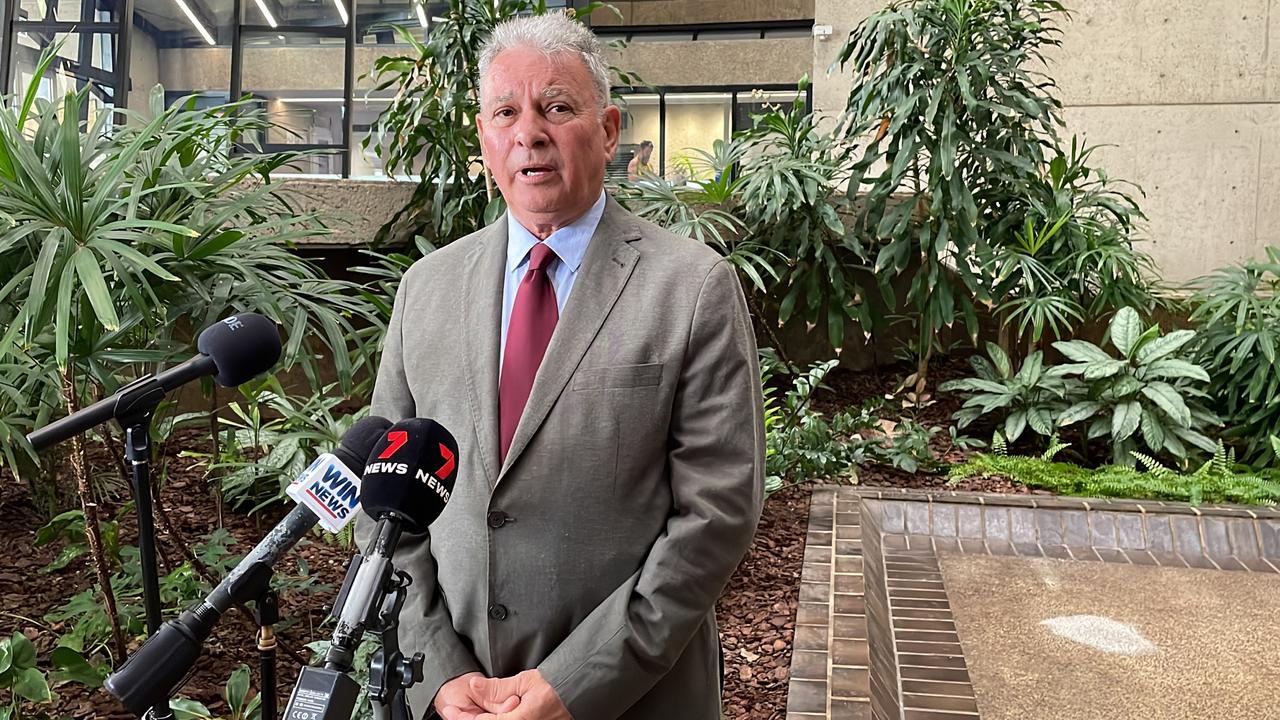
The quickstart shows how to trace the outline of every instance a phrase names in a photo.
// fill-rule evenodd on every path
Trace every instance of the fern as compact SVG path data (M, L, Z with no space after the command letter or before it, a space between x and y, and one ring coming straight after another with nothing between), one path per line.
M1057 494L1096 497L1114 497L1178 501L1200 504L1204 502L1258 505L1275 505L1280 502L1280 471L1237 472L1234 454L1219 444L1213 458L1191 473L1179 473L1147 455L1135 452L1133 456L1141 470L1132 467L1112 465L1091 469L1052 460L1058 443L1054 442L1046 453L1039 457L1010 456L1001 452L976 454L967 462L951 469L952 481L976 477L1002 477L1026 486L1052 491ZM997 447L998 435L992 446Z

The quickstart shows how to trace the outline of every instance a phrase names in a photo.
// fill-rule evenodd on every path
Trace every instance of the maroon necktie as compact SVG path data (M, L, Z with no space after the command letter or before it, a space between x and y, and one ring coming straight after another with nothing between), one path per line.
M531 248L529 267L518 288L509 322L499 387L500 431L500 462L504 462L520 418L527 402L537 372L558 320L557 301L553 285L547 273L547 268L556 258L554 251L542 241Z

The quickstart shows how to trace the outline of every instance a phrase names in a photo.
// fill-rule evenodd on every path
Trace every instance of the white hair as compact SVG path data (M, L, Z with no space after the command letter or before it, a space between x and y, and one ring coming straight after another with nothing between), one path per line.
M568 52L580 58L591 76L600 108L606 107L609 96L609 69L603 54L603 46L599 39L583 24L563 13L556 12L543 15L516 17L500 23L481 47L479 59L480 84L485 84L488 71L495 58L505 49L530 48L538 50L549 56Z

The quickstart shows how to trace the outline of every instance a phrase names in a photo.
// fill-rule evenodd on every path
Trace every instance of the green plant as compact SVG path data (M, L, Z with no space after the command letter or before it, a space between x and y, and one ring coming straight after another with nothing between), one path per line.
M10 638L0 638L0 687L6 691L8 698L4 705L0 705L0 720L19 720L34 717L24 711L24 705L48 703L53 698L46 676L37 666L36 652L33 643L21 633L15 632Z
M209 473L219 472L223 498L233 507L254 512L282 501L289 483L302 472L316 455L336 445L348 428L367 413L367 409L351 413L337 411L344 399L333 385L323 387L318 393L300 396L287 394L277 376L272 375L244 385L245 402L230 402L227 407L233 416L222 420L227 427L227 437L220 457L210 458L201 454L188 452L187 456L207 458Z
M1055 0L908 0L872 13L851 32L835 61L853 72L843 126L848 139L869 137L847 189L851 199L865 190L860 226L881 244L873 266L876 275L911 273L911 284L905 298L918 312L920 359L914 380L923 390L935 334L962 316L970 336L977 338L975 300L989 300L978 259L994 241L986 226L1004 216L1000 206L1020 194L1024 178L1044 165L1045 147L1056 136L1061 103L1050 94L1054 81L1032 69L1044 60L1044 50L1060 44L1055 17L1066 12Z
M1037 434L1047 437L1056 433L1057 418L1068 405L1068 394L1073 388L1072 381L1046 371L1041 351L1033 352L1016 372L1006 353L996 343L986 343L989 359L974 355L969 360L978 377L945 382L939 386L940 391L968 393L967 400L954 417L961 430L983 416L996 413L1003 417L1003 438L1015 443L1029 426Z
M1113 318L1108 329L1109 344L1118 352L1118 358L1086 340L1059 341L1053 347L1074 362L1048 370L1050 375L1080 379L1081 396L1056 418L1059 428L1089 420L1084 439L1108 438L1114 464L1131 463L1132 452L1144 447L1183 460L1189 455L1185 443L1212 453L1217 445L1202 432L1221 423L1218 417L1206 404L1209 375L1180 350L1194 339L1195 331L1182 330L1163 335L1157 325L1144 329L1140 318L1133 308L1122 308Z
M374 718L371 702L366 691L370 661L373 655L382 645L375 635L366 634L355 652L353 664L354 670L350 675L360 686L354 711L350 720L370 720ZM322 662L330 647L330 641L315 641L304 646L313 653L311 660L311 665L318 665Z
M1094 147L1082 147L1074 136L1068 151L1053 143L1053 156L1046 167L1025 176L1021 193L1004 203L1003 215L989 230L995 244L982 249L980 256L990 296L1002 321L1002 339L1007 352L1024 345L1028 352L1040 346L1043 338L1065 339L1081 324L1127 306L1150 312L1158 302L1156 287L1151 280L1156 266L1150 256L1134 247L1134 221L1144 217L1134 199L1102 169L1089 166Z
M1205 366L1211 379L1210 392L1227 416L1228 436L1240 449L1244 460L1257 464L1275 464L1278 455L1266 438L1280 434L1280 333L1280 248L1267 247L1265 260L1251 259L1237 265L1220 269L1199 281L1203 288L1194 296L1195 307L1190 320L1198 326L1197 359Z
M42 572L52 572L64 568L76 559L89 552L84 525L84 513L80 510L69 510L55 517L37 532L33 545L38 548L54 542L64 543L59 555L44 568ZM101 534L105 556L116 564L120 563L119 523L118 519L101 524Z
M1055 461L1053 456L1065 446L1055 441L1044 454L1036 457L1011 456L1004 453L998 443L992 443L998 452L977 454L950 470L952 481L974 477L1003 477L1027 486L1049 490L1057 494L1097 497L1114 497L1180 501L1198 504L1204 502L1273 505L1280 501L1280 475L1274 473L1238 472L1233 454L1219 443L1214 450L1212 458L1190 473L1180 473L1143 454L1135 452L1131 454L1141 469L1126 465L1110 465L1092 469Z
M170 701L170 706L174 713L176 720L260 720L262 712L260 694L254 693L250 698L250 668L242 663L229 677L223 693L231 713L225 717L215 715L204 705L195 701L183 698L176 698Z
M761 349L760 356L765 415L766 447L766 492L771 493L791 484L821 477L849 476L857 461L838 440L838 432L842 431L853 434L858 424L852 416L838 416L830 423L811 407L812 397L827 375L839 362L834 360L814 364L805 372L800 372L777 359L771 348ZM776 385L784 376L790 379L780 397Z
M820 130L820 118L806 111L802 94L788 107L772 107L753 117L754 127L740 135L743 147L738 204L748 239L783 260L775 267L777 284L769 290L768 300L781 324L794 319L808 327L825 328L826 337L835 349L843 348L846 321L855 320L868 330L878 325L854 272L863 267L866 251L855 234L847 232L840 212L848 208L848 200L839 191L849 180L854 145L840 136ZM809 86L807 76L797 86L801 92Z
M434 15L430 36L424 44L399 25L390 26L400 41L411 47L411 54L380 57L373 64L371 93L395 89L394 99L375 121L373 133L362 143L383 158L387 174L403 173L417 177L418 183L411 201L380 228L377 238L397 244L419 235L440 246L476 230L497 218L506 208L490 177L476 167L482 152L474 119L479 111L479 52L481 43L497 24L521 14L547 14L546 0L496 0L490 3L449 0L447 9ZM607 5L591 1L570 11L580 19ZM635 84L638 79L615 68L611 68L623 85Z

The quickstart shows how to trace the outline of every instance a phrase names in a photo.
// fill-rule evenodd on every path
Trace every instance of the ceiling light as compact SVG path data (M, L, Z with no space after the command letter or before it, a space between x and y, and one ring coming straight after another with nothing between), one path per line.
M176 3L204 39L210 45L216 45L216 41L184 0L175 0Z
M277 21L271 13L265 0L255 0L257 6L271 27L275 29L278 25Z
M334 3L338 11L344 26L348 24L349 20L349 16L343 0L334 0Z
M415 8L420 26L424 28L427 28L429 24L425 9L422 4L415 4Z

